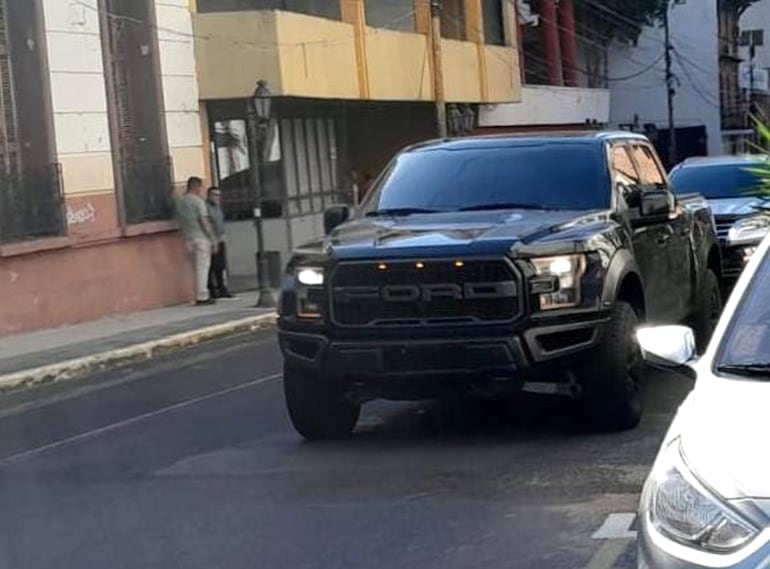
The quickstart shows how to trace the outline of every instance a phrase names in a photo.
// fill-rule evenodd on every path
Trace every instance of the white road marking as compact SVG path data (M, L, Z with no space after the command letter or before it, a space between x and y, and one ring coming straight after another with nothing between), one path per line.
M202 396L182 401L178 403L135 416L127 419L69 437L0 459L0 466L6 466L40 454L102 434L114 431L171 412L259 385L281 378L283 374L274 374Z
M599 540L632 539L636 538L637 532L630 530L637 514L629 513L614 513L608 515L601 527L592 535L592 539Z
M625 552L628 546L633 543L633 539L626 538L622 539L614 539L605 541L584 569L612 569L618 560Z
M636 538L637 532L630 529L637 515L632 513L614 513L607 516L601 527L592 535L592 539L605 541L591 559L584 569L611 569Z

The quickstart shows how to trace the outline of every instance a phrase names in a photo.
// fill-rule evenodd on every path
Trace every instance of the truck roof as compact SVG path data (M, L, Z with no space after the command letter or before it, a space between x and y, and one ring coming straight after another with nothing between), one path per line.
M598 144L610 140L616 140L620 139L631 140L648 141L647 136L627 131L576 131L574 132L510 134L476 136L452 139L438 139L416 144L405 149L409 152L440 149L455 150L487 148L497 148L525 146L547 142L552 143L568 143L583 142L587 144Z

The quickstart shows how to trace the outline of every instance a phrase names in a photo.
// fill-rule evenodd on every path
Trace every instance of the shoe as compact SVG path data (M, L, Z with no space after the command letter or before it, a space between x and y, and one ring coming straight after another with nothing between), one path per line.
M221 298L232 299L237 297L228 291L227 291L220 293L217 298Z
M214 298L210 298L206 300L199 300L195 302L196 306L201 306L212 305L216 304L216 300Z

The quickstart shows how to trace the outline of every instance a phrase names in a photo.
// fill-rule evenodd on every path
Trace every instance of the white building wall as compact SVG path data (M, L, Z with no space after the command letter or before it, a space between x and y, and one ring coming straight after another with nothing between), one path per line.
M85 0L78 4L61 0L44 0L43 5L56 144L59 161L62 167L64 190L68 194L111 192L114 187L109 127L98 13L95 0Z
M169 145L177 182L182 182L190 176L204 176L204 156L199 113L198 90L194 49L192 18L188 0L156 0L156 14L166 121Z
M720 154L722 149L720 106L717 0L697 0L674 6L670 14L671 37L675 52L673 70L679 80L675 102L675 125L680 126L705 125L707 132L709 154ZM615 45L609 51L608 72L611 94L611 123L615 126L626 123L633 123L636 114L640 123L654 123L660 128L668 128L664 54L664 33L661 27L644 29L637 46ZM635 77L624 78L640 72L658 59L657 64Z
M479 117L479 127L490 127L550 125L567 125L582 124L589 120L605 123L609 121L610 94L608 90L598 89L540 86L525 86L522 91L522 101L518 103L487 105L481 107Z

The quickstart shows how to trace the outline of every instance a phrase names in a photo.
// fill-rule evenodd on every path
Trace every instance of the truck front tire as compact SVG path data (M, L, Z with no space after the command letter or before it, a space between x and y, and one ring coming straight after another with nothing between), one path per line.
M601 342L588 356L579 373L579 378L582 389L582 405L587 419L592 428L601 431L615 431L631 429L637 426L642 416L643 402L642 384L638 368L642 357L635 334L639 321L637 313L629 303L622 301L617 301Z
M698 352L703 353L707 347L722 311L722 292L719 281L715 273L711 269L707 269L704 275L703 282L698 297L698 301L692 323L695 335Z
M320 440L339 439L350 435L354 429L360 414L360 406L346 399L344 391L337 383L327 380L313 372L285 363L283 384L287 408L294 428L307 440Z

